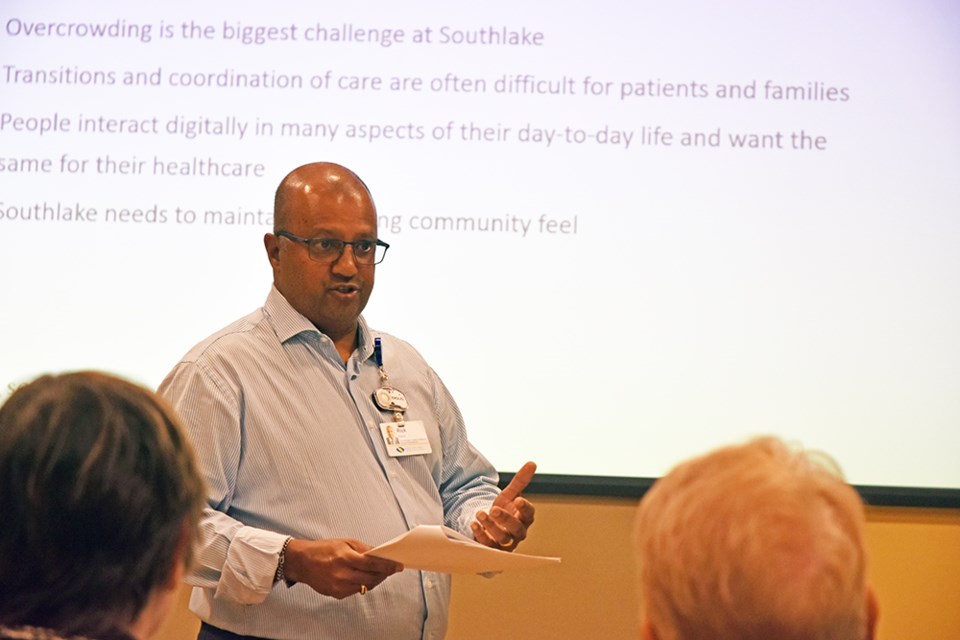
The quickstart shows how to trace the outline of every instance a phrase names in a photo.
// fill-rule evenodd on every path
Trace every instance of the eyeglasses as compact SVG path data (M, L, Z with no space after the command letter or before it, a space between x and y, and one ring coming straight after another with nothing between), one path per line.
M320 263L333 263L339 260L347 245L351 245L354 259L358 264L373 265L381 263L385 257L389 244L380 240L360 240L349 242L333 238L303 238L285 231L277 231L274 235L307 245L309 258Z

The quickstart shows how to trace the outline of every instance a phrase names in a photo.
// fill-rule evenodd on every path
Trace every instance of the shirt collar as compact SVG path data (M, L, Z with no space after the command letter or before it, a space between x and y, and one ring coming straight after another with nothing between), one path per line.
M312 334L318 336L322 334L311 321L296 310L277 289L274 285L269 292L264 309L279 340L284 343L301 334ZM357 352L359 363L373 357L373 335L362 315L358 319L359 326Z

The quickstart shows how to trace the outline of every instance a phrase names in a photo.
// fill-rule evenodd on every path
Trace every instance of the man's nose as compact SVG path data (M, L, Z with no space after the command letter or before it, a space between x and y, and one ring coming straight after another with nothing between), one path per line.
M346 244L337 260L332 265L334 272L340 275L352 275L357 273L358 269L355 256L354 256L352 244Z

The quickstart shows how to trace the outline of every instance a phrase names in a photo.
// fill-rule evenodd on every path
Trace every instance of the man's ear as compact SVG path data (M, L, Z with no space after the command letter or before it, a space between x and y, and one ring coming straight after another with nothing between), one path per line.
M279 237L271 233L265 233L263 240L265 249L269 260L272 266L276 267L279 260Z
M640 632L640 636L641 640L659 640L658 636L648 618L645 615L641 621Z
M188 545L190 545L192 538L187 525L182 525L179 540L174 553L173 564L173 569L167 582L166 586L170 589L174 590L178 589L183 581L187 570L186 559L188 555Z
M149 596L148 600L127 629L129 636L138 639L153 638L175 604L179 590L187 569L185 562L189 545L192 538L188 528L185 524L181 529L180 538L171 560L172 566L169 578L163 583L156 586Z
M867 631L866 640L874 640L875 636L877 622L879 615L879 607L875 591L871 586L867 586Z

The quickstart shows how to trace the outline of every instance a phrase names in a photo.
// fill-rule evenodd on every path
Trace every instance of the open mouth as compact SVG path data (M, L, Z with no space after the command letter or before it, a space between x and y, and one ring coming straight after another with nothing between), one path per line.
M359 287L355 285L339 285L332 288L332 291L338 294L345 295L349 295L357 293L359 291Z

